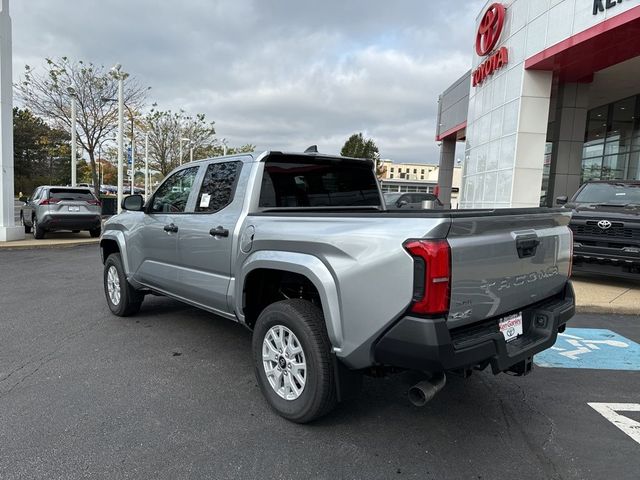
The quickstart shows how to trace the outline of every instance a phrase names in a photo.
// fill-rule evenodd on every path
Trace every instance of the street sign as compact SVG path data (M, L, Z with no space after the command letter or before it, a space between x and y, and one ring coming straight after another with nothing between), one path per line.
M540 367L555 368L572 368L610 370L640 370L640 345L610 330L601 329L568 328L563 334L559 334L556 345L534 357L534 363Z
M132 162L132 151L131 147L127 147L127 162L130 166Z

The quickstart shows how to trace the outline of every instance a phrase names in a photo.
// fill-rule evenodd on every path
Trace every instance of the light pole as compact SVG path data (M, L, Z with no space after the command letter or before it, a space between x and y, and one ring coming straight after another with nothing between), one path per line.
M76 125L77 121L76 114L76 105L77 95L76 91L72 86L67 87L67 91L71 99L71 185L75 188L77 181L77 154L76 147L77 149Z
M180 138L179 157L179 164L182 165L183 155L183 142L189 142L192 140L188 138Z
M124 81L129 75L121 70L121 64L116 64L111 70L111 74L118 82L118 128L117 133L118 155L118 168L117 176L118 180L117 201L117 212L121 214L122 207L121 207L123 196L123 155L124 146L123 135L124 113Z
M149 192L149 166L148 162L149 158L148 159L149 145L149 134L147 131L145 134L145 203L148 198Z
M194 149L193 145L191 145L190 150L190 162L193 162Z

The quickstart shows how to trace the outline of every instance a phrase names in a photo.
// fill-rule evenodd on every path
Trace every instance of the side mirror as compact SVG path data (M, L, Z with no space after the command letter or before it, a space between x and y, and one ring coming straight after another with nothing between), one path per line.
M142 211L144 207L144 199L142 195L134 194L136 195L130 195L124 198L122 202L122 209L130 211Z
M398 208L401 208L409 204L408 203L406 200L401 200L403 201L398 201L396 204Z
M559 205L566 205L568 202L568 197L566 196L560 196L556 198L556 204Z

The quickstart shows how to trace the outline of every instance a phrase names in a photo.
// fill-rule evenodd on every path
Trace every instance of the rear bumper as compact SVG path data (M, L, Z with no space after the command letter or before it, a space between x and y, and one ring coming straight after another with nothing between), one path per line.
M499 317L449 331L445 318L429 319L408 316L403 318L381 337L374 348L374 356L377 363L397 367L432 372L467 369L491 365L494 374L510 370L517 371L518 365L529 364L534 355L551 347L556 341L558 333L575 313L575 299L572 285L569 281L561 294L533 306L523 309L523 335L507 344L498 328Z
M81 230L94 229L101 226L101 216L96 214L80 215L62 215L50 214L45 216L39 221L39 225L48 230Z

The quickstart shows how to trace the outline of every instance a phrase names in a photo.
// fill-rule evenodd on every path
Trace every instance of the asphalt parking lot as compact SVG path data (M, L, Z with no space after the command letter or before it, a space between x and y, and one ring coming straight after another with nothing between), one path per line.
M640 468L640 445L632 433L639 434L640 411L620 411L627 434L588 403L640 405L640 372L635 367L638 359L630 346L640 342L640 317L580 315L570 325L577 330L550 356L528 377L495 376L483 371L466 380L451 377L446 388L424 409L411 406L405 394L417 378L409 373L385 379L366 379L360 396L340 406L333 414L309 426L291 424L272 413L262 398L253 376L249 332L238 325L163 297L148 297L139 315L129 319L113 317L105 304L98 248L94 245L74 248L0 251L0 479L65 478L292 478L547 479L637 479ZM603 334L604 340L585 339L593 329L605 329L617 335ZM580 368L565 368L573 356ZM616 347L626 342L627 350Z

